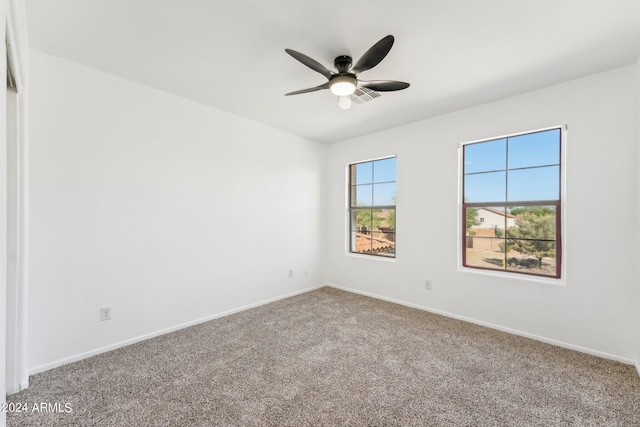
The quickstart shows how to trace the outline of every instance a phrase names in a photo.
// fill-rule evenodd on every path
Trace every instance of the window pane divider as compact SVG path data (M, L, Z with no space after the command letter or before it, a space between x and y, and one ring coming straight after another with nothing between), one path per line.
M472 208L479 207L509 207L532 206L547 206L551 205L555 206L560 204L560 200L554 200L528 201L498 201L476 202L463 202L463 206Z
M501 172L505 172L522 170L535 169L551 167L560 166L560 163L555 163L551 164L548 164L532 166L527 166L511 168L512 167L502 169L488 170L484 171L470 172L463 174L466 176L484 174Z
M396 205L381 205L361 206L353 205L349 208L352 210L364 210L381 209L379 210L386 209L396 209Z

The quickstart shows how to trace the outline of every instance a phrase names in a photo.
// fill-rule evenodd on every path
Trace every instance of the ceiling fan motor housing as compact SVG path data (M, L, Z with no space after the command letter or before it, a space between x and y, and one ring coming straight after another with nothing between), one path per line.
M335 58L334 65L338 72L338 75L333 75L330 79L330 89L335 95L342 96L350 96L354 91L357 84L357 79L355 74L349 72L352 62L352 58L349 56L343 55Z
M352 62L352 58L349 56L345 55L341 55L341 56L336 57L334 61L334 65L340 75L348 72L351 67Z

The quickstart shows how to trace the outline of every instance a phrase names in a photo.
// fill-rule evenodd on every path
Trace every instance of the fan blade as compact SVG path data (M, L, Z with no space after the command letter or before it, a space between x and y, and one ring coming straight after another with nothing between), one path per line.
M392 47L394 42L394 38L392 35L388 35L379 41L368 50L359 60L350 72L356 74L370 69L374 67L383 60Z
M300 94L312 92L325 89L328 89L330 86L329 82L327 82L323 84L318 86L306 89L304 89L292 92L285 94L285 96L295 95Z
M364 87L379 92L391 91L395 91L404 89L408 88L411 84L405 82L388 80L384 80L366 81L358 80L359 86Z
M315 71L323 75L328 79L329 79L335 74L329 70L317 61L303 54L298 52L291 49L285 49L285 51L295 59Z

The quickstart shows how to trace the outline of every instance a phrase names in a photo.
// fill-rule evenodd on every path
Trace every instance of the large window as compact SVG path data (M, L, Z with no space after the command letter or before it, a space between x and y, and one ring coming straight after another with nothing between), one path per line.
M463 230L462 259L465 267L561 278L561 152L563 132L561 128L548 129L462 145L462 226Z
M356 163L349 165L349 228L350 252L355 253L395 258L396 249L396 157L390 157L375 160Z

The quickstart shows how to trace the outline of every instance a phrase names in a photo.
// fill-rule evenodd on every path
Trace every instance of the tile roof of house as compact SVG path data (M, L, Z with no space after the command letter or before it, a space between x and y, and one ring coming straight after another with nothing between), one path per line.
M376 237L371 234L366 234L362 232L356 232L356 253L376 253L387 252L391 250L395 249L395 242L394 242L383 237Z

